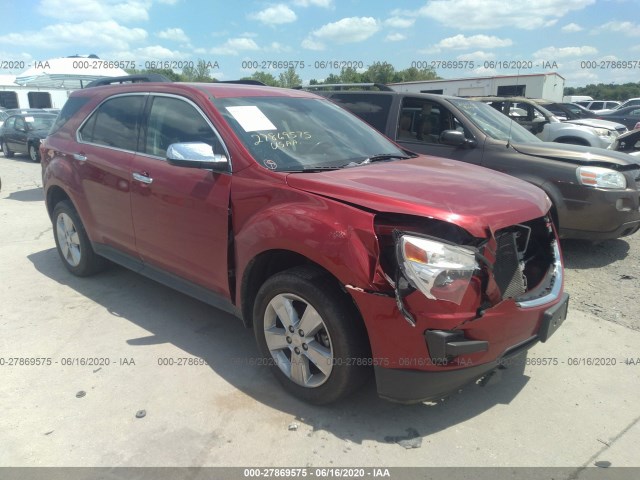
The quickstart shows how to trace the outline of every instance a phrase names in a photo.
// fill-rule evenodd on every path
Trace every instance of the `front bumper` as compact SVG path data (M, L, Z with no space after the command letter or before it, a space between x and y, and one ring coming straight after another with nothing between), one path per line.
M454 370L433 371L382 368L378 365L374 368L378 393L381 398L400 403L409 404L439 399L467 384L487 374L504 364L514 357L529 349L539 342L544 342L553 334L566 318L569 296L565 293L557 304L546 311L537 334L507 349L497 358L488 362Z
M613 239L633 234L640 229L640 192L636 185L624 190L609 190L592 188L576 185L564 184L562 193L565 199L564 208L558 210L560 227L559 235L563 238L572 238L598 240Z

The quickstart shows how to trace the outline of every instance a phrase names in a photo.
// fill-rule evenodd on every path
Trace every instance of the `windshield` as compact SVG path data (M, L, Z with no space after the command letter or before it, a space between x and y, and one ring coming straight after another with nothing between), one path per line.
M483 102L453 98L448 100L464 113L467 119L483 132L490 137L498 140L511 141L519 143L527 143L538 142L542 141L516 122Z
M367 124L329 101L323 99L280 97L242 97L214 99L214 103L236 134L258 163L269 169L279 171L295 171L346 167L377 160L389 160L395 158L407 158L408 155Z
M55 115L38 116L32 115L34 116L25 116L24 119L26 123L29 130L39 130L44 129L48 130L53 124L56 118Z

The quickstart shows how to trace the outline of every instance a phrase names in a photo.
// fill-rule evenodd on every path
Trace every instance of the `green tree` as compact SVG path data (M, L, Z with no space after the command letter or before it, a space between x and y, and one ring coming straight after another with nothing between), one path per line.
M193 66L189 66L185 67L182 71L182 76L184 79L184 81L193 82L214 82L217 80L211 76L211 70L207 62L200 58L197 63Z
M379 83L383 84L390 83L394 81L395 69L390 63L386 62L374 62L362 75L362 81L366 82Z
M302 80L300 76L296 73L295 68L291 67L286 70L286 71L279 74L278 82L278 86L286 88L291 88L296 87L302 85Z
M248 77L244 77L244 79L248 79L260 81L266 85L273 86L279 86L278 81L271 73L260 71L255 71L252 75Z

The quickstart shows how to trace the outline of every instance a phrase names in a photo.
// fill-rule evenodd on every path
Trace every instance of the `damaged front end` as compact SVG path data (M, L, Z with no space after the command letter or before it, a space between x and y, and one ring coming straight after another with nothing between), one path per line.
M561 254L556 234L549 218L543 217L494 231L486 230L486 238L477 238L454 224L435 219L403 215L377 214L375 220L375 230L380 250L379 268L390 290L387 296L359 290L350 290L366 320L370 339L378 392L381 397L403 403L412 403L441 397L500 366L507 359L548 338L566 317L568 296L562 293L563 273Z
M381 266L389 283L393 287L397 306L405 319L412 327L424 328L431 359L439 365L449 364L456 356L487 350L490 339L466 339L470 324L480 319L505 302L519 309L527 309L551 304L559 298L563 282L563 270L559 244L550 219L546 217L501 229L495 232L487 231L487 237L479 240L458 227L438 220L413 218L409 216L377 216L376 231L381 247Z

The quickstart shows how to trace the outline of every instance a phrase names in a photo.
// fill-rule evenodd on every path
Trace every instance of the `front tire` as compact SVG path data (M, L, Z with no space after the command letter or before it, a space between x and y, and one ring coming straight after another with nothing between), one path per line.
M32 143L28 145L28 150L29 156L32 161L36 163L40 162L40 156L39 151L36 145Z
M254 331L259 350L266 364L271 366L272 372L287 391L298 398L313 404L327 404L343 398L361 386L368 376L370 355L366 332L358 312L348 296L341 291L333 278L318 269L307 267L296 267L275 275L266 281L258 292L254 309Z
M88 276L97 273L105 268L108 261L94 252L81 220L72 204L67 200L58 202L53 211L53 225L56 247L64 265L71 273L77 276Z

